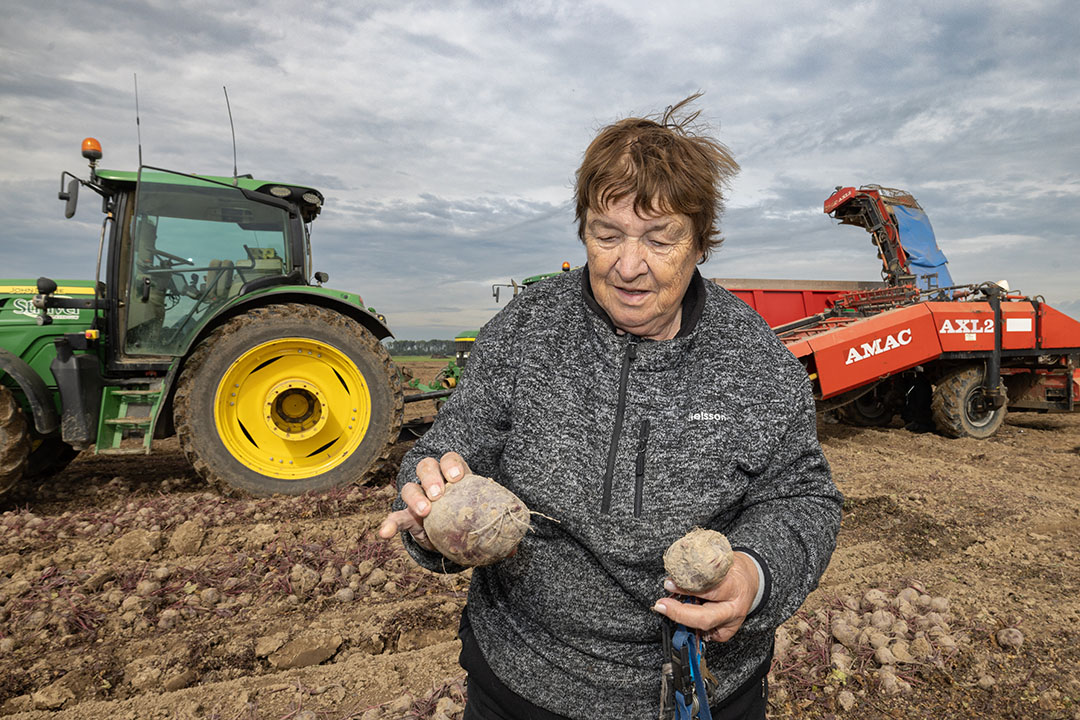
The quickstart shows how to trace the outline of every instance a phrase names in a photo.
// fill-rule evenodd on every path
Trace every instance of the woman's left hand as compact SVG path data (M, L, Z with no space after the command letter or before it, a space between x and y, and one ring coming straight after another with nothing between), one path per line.
M725 642L733 637L744 621L756 596L759 582L757 569L753 560L746 553L735 552L733 564L722 582L710 590L700 593L690 593L676 586L669 577L665 582L665 589L674 594L692 596L701 599L701 604L679 602L673 598L661 598L652 608L677 623L704 631L703 638L709 641Z

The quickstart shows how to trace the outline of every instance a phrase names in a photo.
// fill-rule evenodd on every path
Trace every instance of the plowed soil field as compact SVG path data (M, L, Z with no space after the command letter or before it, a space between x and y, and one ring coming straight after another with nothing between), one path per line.
M108 720L175 718L342 720L349 718L460 718L464 688L457 658L456 626L469 578L430 574L412 564L397 541L382 543L373 534L392 500L392 467L369 484L301 498L229 499L210 492L188 466L175 441L166 441L152 458L81 456L48 483L8 500L0 519L0 713L14 718ZM846 502L838 549L820 587L779 633L771 684L770 718L1080 718L1080 416L1013 414L998 434L986 442L822 423L819 434ZM415 376L429 379L443 363L417 363ZM407 406L411 415L429 414L433 409ZM398 462L409 442L394 447Z

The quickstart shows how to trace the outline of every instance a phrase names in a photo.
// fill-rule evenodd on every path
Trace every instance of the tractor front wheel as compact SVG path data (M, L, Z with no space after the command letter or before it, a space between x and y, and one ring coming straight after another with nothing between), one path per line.
M1007 402L998 408L986 408L982 402L983 368L976 366L970 366L949 374L937 382L933 394L931 408L934 421L938 429L947 436L956 438L965 437L984 439L993 435L1002 424L1007 413Z
M24 477L28 464L31 447L28 425L18 402L9 388L0 385L0 494L8 492Z
M360 481L384 462L402 424L403 402L400 379L385 348L359 323L337 312L316 306L288 304L255 309L229 320L198 345L184 365L174 402L174 419L181 446L198 473L218 488L264 496L276 493L295 495Z

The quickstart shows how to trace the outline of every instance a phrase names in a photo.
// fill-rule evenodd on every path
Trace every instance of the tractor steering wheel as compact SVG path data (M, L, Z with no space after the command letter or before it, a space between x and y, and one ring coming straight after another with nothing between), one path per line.
M191 265L195 264L191 260L160 250L154 249L153 254L157 256L167 259L175 262L170 267L177 265Z

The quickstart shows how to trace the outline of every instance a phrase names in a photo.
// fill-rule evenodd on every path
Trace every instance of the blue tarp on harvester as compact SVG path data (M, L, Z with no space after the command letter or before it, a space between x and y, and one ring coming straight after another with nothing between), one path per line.
M894 212L900 235L901 244L908 257L911 272L916 276L917 287L924 292L929 287L948 287L954 284L947 267L947 259L937 245L935 235L927 215L922 209L896 205L891 208Z

